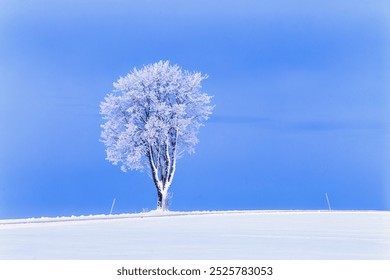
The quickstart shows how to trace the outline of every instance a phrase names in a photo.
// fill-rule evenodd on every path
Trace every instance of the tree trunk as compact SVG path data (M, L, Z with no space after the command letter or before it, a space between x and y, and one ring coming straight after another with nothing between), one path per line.
M158 199L157 204L157 209L163 211L168 211L168 197L167 192L161 192L158 188L157 190Z

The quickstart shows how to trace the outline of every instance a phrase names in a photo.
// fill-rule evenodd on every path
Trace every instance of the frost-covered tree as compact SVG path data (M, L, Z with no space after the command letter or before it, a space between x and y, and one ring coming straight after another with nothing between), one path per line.
M100 112L105 122L102 126L101 140L106 146L106 159L115 165L120 164L122 171L148 169L157 190L158 198L157 208L161 210L167 210L168 191L171 185L175 173L177 160L185 153L193 153L198 140L197 135L199 129L212 112L213 107L210 103L211 96L201 92L201 81L208 77L198 72L191 72L183 70L177 65L172 65L167 61L161 61L150 65L145 66L141 69L135 69L124 77L120 77L113 85L115 89L106 96L100 107Z

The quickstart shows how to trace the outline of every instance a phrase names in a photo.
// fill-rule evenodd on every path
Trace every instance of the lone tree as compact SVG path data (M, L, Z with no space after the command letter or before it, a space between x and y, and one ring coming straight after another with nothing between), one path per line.
M212 112L213 107L210 103L211 96L201 92L201 82L208 76L203 76L198 72L191 72L183 70L177 65L170 65L168 61L162 61L145 66L141 69L135 69L124 77L120 77L113 85L115 90L106 96L100 107L100 113L106 122L102 125L101 140L106 146L106 159L115 165L121 164L121 171L149 169L157 191L158 199L157 208L164 211L168 209L168 191L170 187L175 173L177 160L185 153L192 154L198 141L197 134L199 129Z

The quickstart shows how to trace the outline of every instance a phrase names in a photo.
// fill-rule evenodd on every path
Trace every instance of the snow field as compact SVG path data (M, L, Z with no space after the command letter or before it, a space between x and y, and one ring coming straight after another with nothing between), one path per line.
M141 260L156 259L284 259L316 259L320 260L331 259L390 259L390 212L369 211L365 212L351 211L347 212L327 211L227 211L223 212L155 212L121 215L30 219L22 220L0 220L0 259L137 259Z

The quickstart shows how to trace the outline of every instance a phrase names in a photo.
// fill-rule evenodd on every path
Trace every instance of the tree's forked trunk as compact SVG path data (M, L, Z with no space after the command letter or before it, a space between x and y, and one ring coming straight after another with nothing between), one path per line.
M158 197L157 206L157 210L168 211L169 206L168 191L171 185L176 168L176 146L177 131L175 135L175 139L172 143L171 141L172 147L171 151L168 147L168 143L165 144L164 149L154 148L151 144L147 154L152 174L152 178L156 188Z

